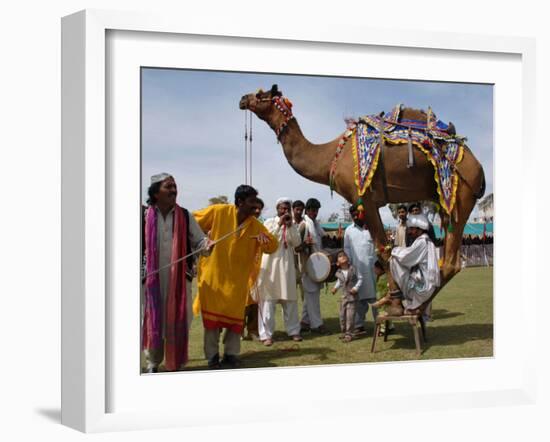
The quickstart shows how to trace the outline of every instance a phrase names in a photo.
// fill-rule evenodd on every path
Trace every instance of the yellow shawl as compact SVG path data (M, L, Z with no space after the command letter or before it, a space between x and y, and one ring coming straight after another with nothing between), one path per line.
M202 315L204 327L208 329L221 328L228 328L236 333L241 333L243 326L245 308L248 294L258 275L258 253L274 253L278 247L278 242L255 217L251 216L244 221L242 230L217 243L213 248L209 257L201 257L198 266L198 295L195 300L194 311L197 315L199 310ZM215 240L237 229L237 206L226 204L217 204L198 211L193 214L196 220L204 232L210 232L211 239ZM271 239L267 244L261 245L256 238L259 233L263 233Z

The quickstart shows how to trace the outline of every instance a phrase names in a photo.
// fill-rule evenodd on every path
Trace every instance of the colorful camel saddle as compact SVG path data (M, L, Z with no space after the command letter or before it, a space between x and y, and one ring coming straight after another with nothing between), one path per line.
M383 114L365 116L356 121L348 121L348 129L342 138L337 154L338 157L345 142L351 137L354 162L354 174L359 196L362 197L369 187L378 165L380 154L380 141L382 136L386 144L403 144L411 146L415 146L423 152L434 167L434 176L437 186L441 207L450 215L455 203L458 177L454 170L454 166L462 160L465 138L454 135L453 131L450 126L436 119L431 109L428 110L426 122L399 118L402 109L402 105L397 105L391 112Z

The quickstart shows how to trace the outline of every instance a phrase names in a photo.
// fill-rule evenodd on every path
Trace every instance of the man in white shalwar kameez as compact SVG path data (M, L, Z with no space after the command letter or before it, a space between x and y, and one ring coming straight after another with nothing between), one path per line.
M259 312L258 326L260 338L267 347L273 344L272 339L275 327L275 312L277 303L282 305L285 328L288 335L295 341L301 341L297 299L295 262L294 257L294 248L300 246L301 240L297 226L292 222L291 209L291 200L287 198L279 198L276 203L277 216L266 220L264 225L272 235L278 239L279 243L278 249L274 254L263 254L258 280Z
M349 210L354 223L346 228L344 235L344 250L349 259L351 264L362 279L362 283L358 291L354 328L355 333L365 333L365 319L369 308L369 304L376 303L376 278L374 273L375 251L373 240L369 231L364 225L364 223L359 217L359 213L356 206L352 205ZM372 309L373 320L375 321L377 316L377 310L374 306Z
M403 303L406 309L405 313L417 313L419 307L426 302L440 285L440 273L435 245L428 236L429 222L426 216L422 214L408 216L407 222L407 232L414 241L410 247L395 247L392 251L390 261L390 268L392 276L402 291L404 298Z

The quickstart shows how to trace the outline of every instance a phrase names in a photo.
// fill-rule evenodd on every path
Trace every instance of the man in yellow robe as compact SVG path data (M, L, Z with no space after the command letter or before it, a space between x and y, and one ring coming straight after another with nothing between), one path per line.
M274 253L278 247L278 240L253 216L256 207L257 191L249 185L241 185L235 191L235 205L225 204L217 204L195 212L194 217L203 231L208 232L211 239L215 241L229 234L227 238L216 244L210 256L201 258L198 267L198 295L196 299L195 312L200 311L202 316L204 329L204 350L209 368L235 368L239 365L238 357L240 350L240 338L244 323L244 314L247 298L252 285L255 281L259 270L259 261L257 257L264 253ZM220 363L218 346L221 328L226 328L224 339L224 357Z

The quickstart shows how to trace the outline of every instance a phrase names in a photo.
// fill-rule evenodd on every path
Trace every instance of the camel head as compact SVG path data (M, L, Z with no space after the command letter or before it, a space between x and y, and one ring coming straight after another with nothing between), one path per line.
M258 90L258 92L245 95L240 99L239 108L242 110L249 110L257 115L261 119L265 121L276 132L278 139L288 123L293 118L292 111L292 104L288 99L283 97L281 91L279 91L277 85L273 85L269 91Z

